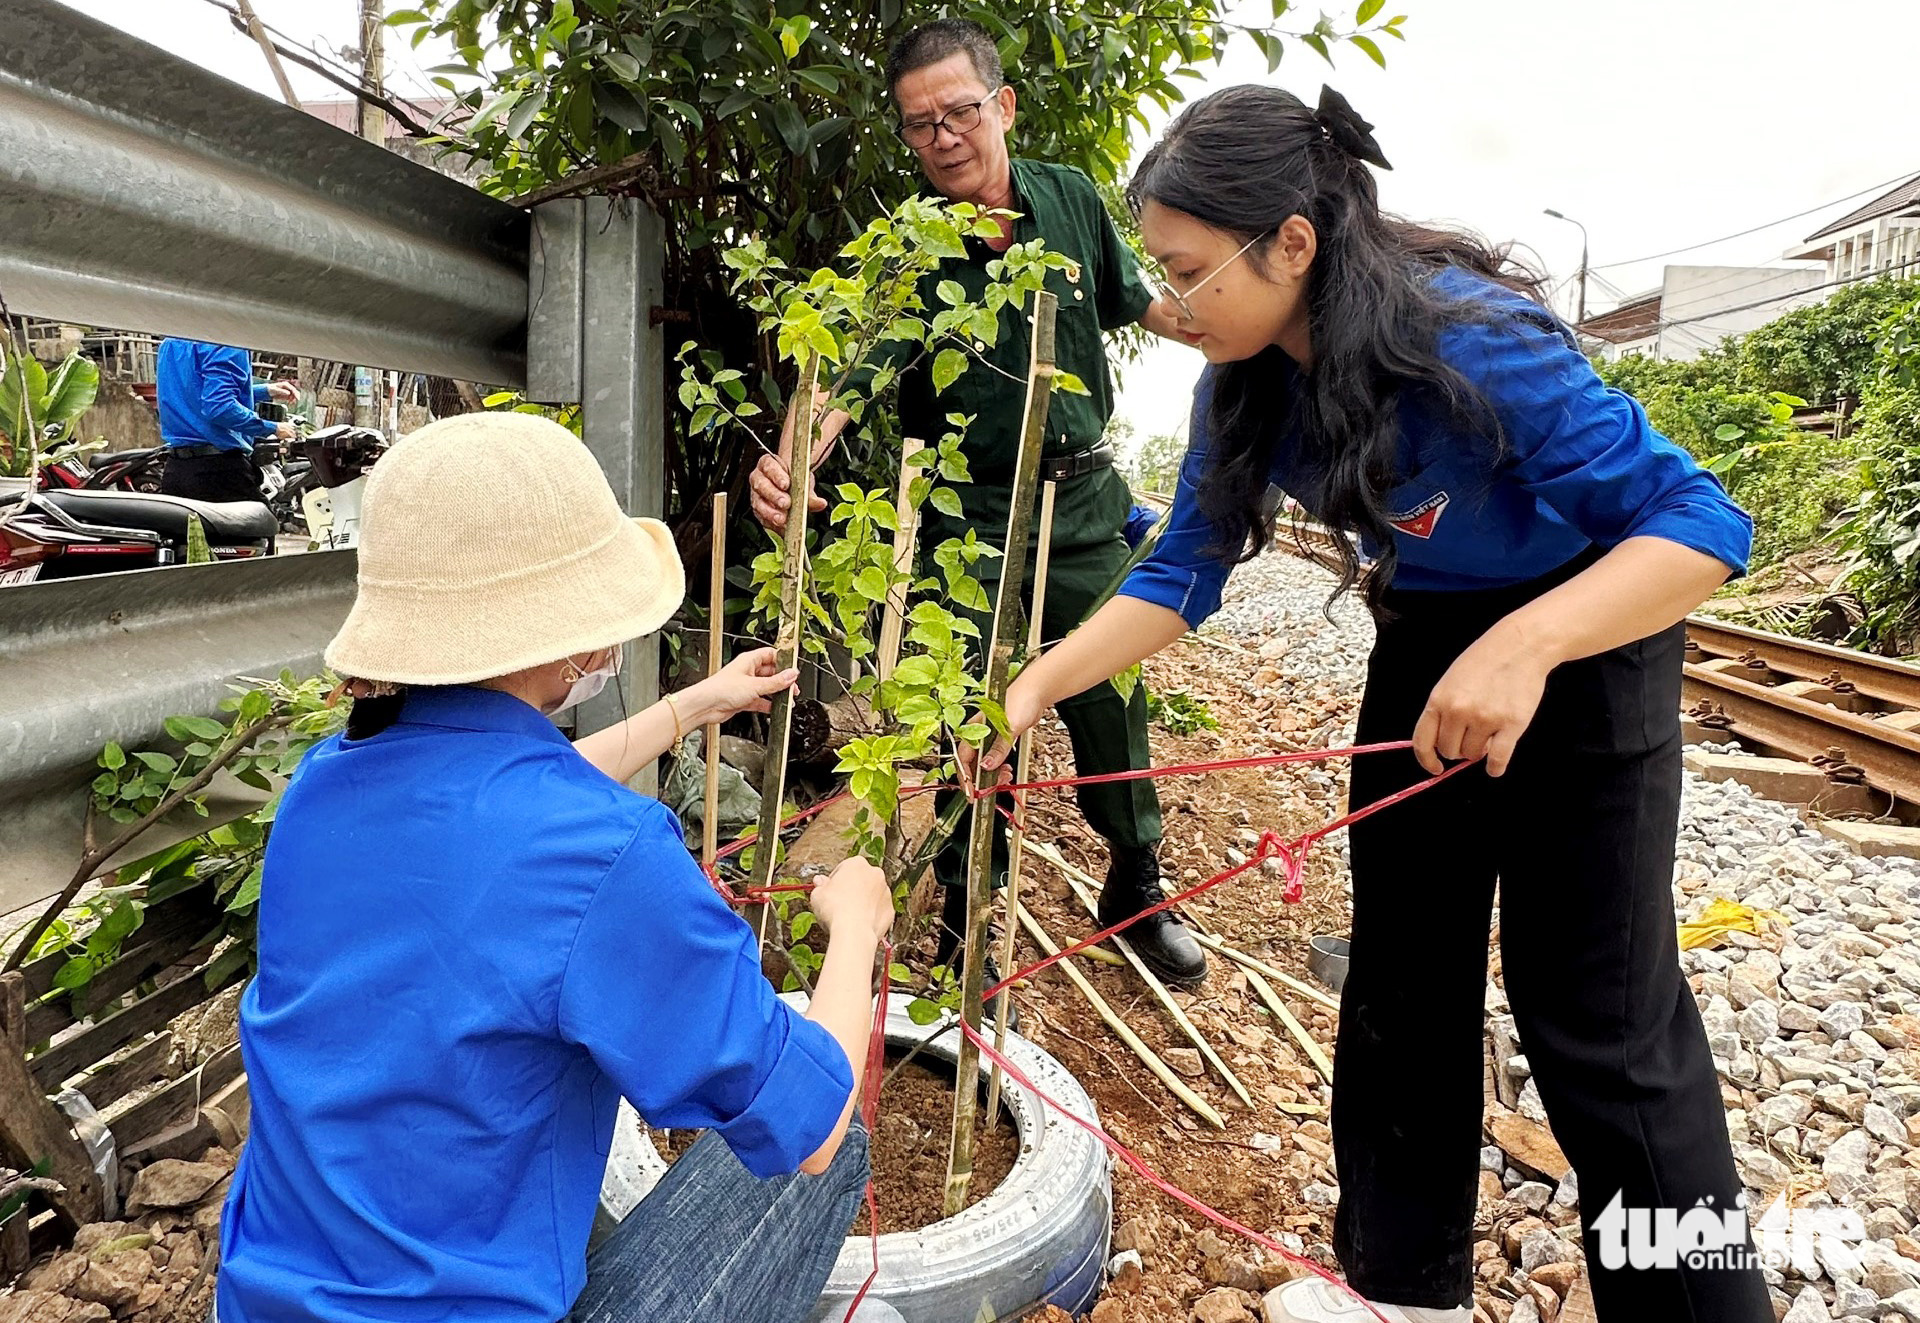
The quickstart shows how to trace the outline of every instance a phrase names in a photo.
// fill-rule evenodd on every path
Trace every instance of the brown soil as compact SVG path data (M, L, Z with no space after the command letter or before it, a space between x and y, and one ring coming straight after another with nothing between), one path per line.
M921 1064L923 1058L905 1064L883 1089L871 1146L874 1192L882 1233L918 1229L941 1219L954 1104L953 1074L950 1069L935 1070ZM990 1128L984 1124L984 1096L976 1129L973 1175L968 1188L967 1203L970 1207L998 1187L1012 1167L1021 1143L1008 1120ZM867 1210L863 1207L856 1217L853 1234L864 1235L871 1230Z

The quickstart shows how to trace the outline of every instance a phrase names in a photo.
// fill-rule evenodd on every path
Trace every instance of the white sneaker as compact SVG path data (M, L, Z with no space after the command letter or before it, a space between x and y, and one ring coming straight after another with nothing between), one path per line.
M1269 1292L1264 1299L1266 1323L1377 1323L1381 1317L1389 1323L1469 1323L1472 1311L1466 1306L1441 1309L1363 1302L1350 1293L1318 1277L1310 1276L1287 1282Z

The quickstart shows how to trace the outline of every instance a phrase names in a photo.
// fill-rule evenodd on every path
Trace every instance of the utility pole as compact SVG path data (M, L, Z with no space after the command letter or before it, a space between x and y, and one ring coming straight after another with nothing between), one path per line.
M365 93L358 106L359 136L385 147L387 134L387 112L371 99L384 95L384 23L383 0L360 0L360 25L359 40L363 63L362 84ZM382 426L382 402L375 399L375 385L378 376L373 369L361 364L354 369L354 424L361 427L378 428Z
M1582 233L1582 253L1579 271L1578 305L1575 322L1576 328L1586 320L1587 291L1589 264L1589 250L1587 230L1584 224L1551 208L1544 210L1546 215L1576 225Z

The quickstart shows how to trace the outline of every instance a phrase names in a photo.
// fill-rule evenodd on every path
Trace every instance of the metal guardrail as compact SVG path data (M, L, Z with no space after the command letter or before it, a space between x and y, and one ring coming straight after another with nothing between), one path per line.
M0 290L17 313L515 386L525 378L529 216L455 181L157 49L54 0L7 0L0 28Z
M321 651L344 619L353 599L355 558L349 551L215 565L165 567L0 590L0 801L0 913L28 904L65 882L82 850L87 780L98 773L94 760L107 741L134 742L159 733L164 719L177 713L213 713L234 679L276 676L284 666L306 675L319 671ZM155 835L136 848L149 852L168 842ZM243 795L230 806L249 807Z
M183 61L53 0L6 0L0 27L0 292L17 313L527 388L534 399L582 402L586 440L631 514L661 513L664 394L659 299L660 221L632 200L578 199L548 204L533 216ZM111 738L130 748L158 741L166 715L212 711L232 677L312 670L352 600L353 556L334 553L57 581L0 591L0 913L56 892L80 855L85 791L99 747ZM652 702L655 652L650 640L627 658L634 702ZM579 728L591 730L620 716L615 694L580 709Z

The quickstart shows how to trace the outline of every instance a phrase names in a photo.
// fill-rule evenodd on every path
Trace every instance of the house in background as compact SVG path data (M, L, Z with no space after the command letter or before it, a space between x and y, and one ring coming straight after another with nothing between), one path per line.
M1824 262L1826 282L1833 283L1882 273L1900 276L1920 275L1920 173L1824 228L1784 254L1787 260Z
M1809 264L1793 267L1667 266L1660 288L1628 299L1611 310L1591 316L1577 328L1584 338L1598 343L1600 356L1611 361L1635 352L1666 361L1689 361L1726 338L1758 328L1794 308L1820 302L1826 295L1826 277L1822 268Z

